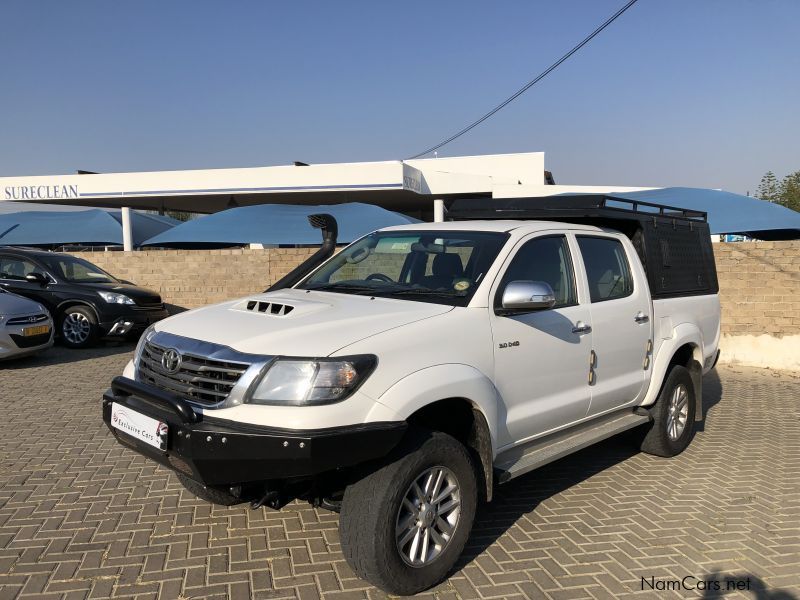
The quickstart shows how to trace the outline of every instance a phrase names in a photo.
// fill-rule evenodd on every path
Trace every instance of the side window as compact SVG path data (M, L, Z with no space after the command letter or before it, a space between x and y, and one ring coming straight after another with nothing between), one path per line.
M581 252L587 275L590 293L591 302L599 302L629 296L633 291L633 281L624 248L621 242L617 239L583 236L578 236L577 240Z
M38 270L32 262L22 259L10 256L0 256L0 278L4 279L19 280L24 280L25 276Z
M503 276L499 290L499 297L508 282L522 280L547 282L552 288L555 294L556 301L554 308L572 305L577 303L574 281L574 274L567 242L565 236L547 236L526 242L516 253Z

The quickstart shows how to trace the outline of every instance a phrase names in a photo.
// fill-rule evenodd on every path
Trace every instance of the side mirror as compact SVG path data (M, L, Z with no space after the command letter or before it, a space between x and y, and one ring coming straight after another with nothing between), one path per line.
M527 281L521 280L509 282L503 291L501 305L501 314L510 314L528 312L552 308L556 302L554 292L548 283L540 281Z
M42 274L37 272L33 272L25 275L25 280L32 283L36 283L44 287L47 283L47 278Z

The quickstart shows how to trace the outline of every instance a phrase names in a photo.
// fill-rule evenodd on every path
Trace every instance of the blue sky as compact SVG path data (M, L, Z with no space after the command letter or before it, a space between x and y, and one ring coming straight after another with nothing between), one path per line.
M3 0L0 11L0 175L54 174L83 169L109 172L286 164L294 160L317 162L401 159L427 148L472 121L537 74L621 6L624 0L380 2L156 1L119 2ZM545 150L547 165L559 183L720 187L740 193L753 189L768 168L780 176L800 168L800 47L797 42L800 2L793 0L642 0L562 67L489 121L440 151L440 156Z

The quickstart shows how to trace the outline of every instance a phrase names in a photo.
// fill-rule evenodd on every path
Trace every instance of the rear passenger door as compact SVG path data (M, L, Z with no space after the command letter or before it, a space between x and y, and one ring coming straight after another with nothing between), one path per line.
M642 393L646 378L645 361L651 336L651 309L649 292L644 285L644 272L637 258L630 255L620 238L600 234L580 235L576 237L588 286L592 332L593 366L589 415L597 415L631 403Z

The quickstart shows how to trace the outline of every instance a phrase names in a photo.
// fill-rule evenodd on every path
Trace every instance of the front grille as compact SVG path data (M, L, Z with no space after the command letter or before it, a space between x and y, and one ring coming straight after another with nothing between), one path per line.
M9 334L11 338L17 346L22 349L43 345L50 341L51 331L43 334L39 334L32 336L25 336L13 334Z
M48 320L48 315L42 314L30 315L32 316L17 317L9 319L6 323L8 325L25 325L37 323Z
M162 356L167 349L148 340L143 346L138 365L138 377L140 381L180 396L188 400L207 406L217 404L225 400L238 380L251 364L248 363L218 360L187 353L181 353L182 360L178 372L170 373L162 366Z
M133 308L134 310L143 311L160 311L165 308L165 304L161 302L156 302L154 303L137 303Z

